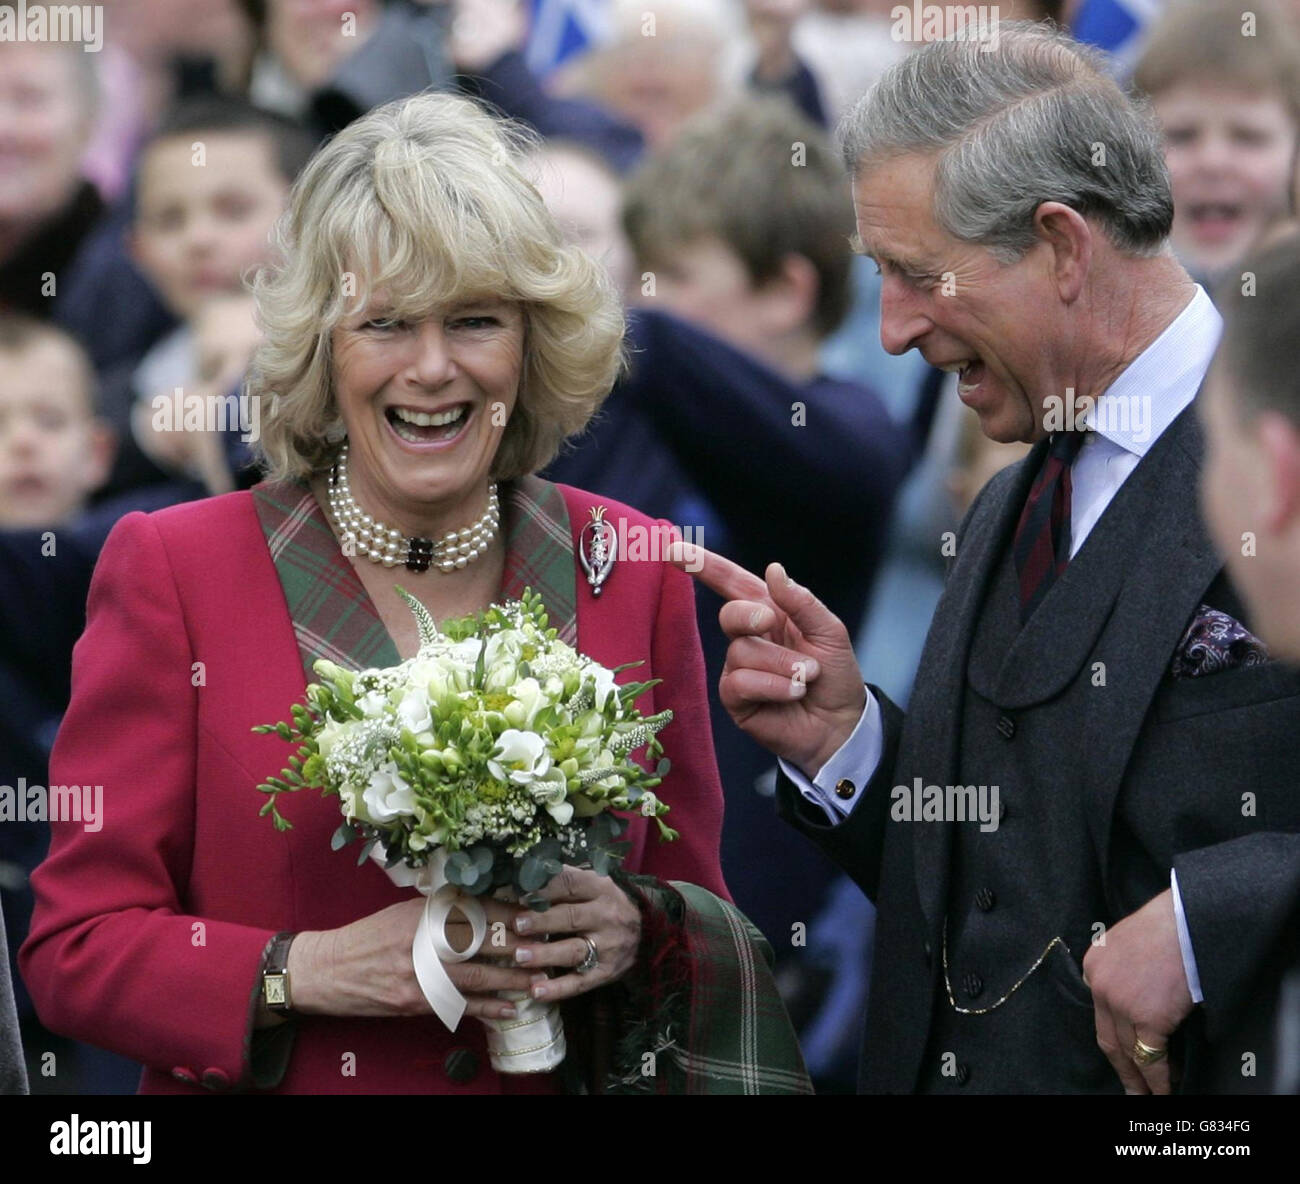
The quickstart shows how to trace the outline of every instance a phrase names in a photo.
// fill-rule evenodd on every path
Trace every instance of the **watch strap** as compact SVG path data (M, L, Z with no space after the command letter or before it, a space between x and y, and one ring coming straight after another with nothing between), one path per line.
M285 1015L290 1013L292 1004L287 964L290 946L297 933L281 931L272 941L264 961L262 975L262 993L263 1001L269 1010L276 1014Z

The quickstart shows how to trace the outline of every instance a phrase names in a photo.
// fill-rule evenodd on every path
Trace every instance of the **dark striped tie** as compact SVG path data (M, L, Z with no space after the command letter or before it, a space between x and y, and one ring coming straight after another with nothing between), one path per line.
M1028 620L1055 580L1069 563L1071 535L1070 526L1071 477L1070 468L1084 440L1085 431L1058 432L1053 436L1041 469L1032 486L1014 536L1013 551L1018 577L1022 624Z

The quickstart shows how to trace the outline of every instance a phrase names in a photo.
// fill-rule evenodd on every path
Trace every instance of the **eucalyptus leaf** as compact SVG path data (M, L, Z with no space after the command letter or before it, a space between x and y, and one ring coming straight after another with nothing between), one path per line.
M528 855L523 861L519 870L518 881L521 888L526 892L533 892L545 886L550 878L543 861L532 855Z
M467 875L471 870L476 877L477 870L467 854L463 851L457 851L449 856L445 865L445 874L448 881L459 886L464 886L473 879L467 879Z

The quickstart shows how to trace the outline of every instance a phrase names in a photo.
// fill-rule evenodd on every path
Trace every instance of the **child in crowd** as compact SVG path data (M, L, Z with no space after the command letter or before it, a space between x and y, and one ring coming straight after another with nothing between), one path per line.
M114 450L111 430L94 412L94 376L86 356L74 339L54 326L17 314L0 317L0 529L59 527L70 522L107 477Z
M158 479L159 470L199 479L212 493L226 484L212 479L211 442L194 432L159 439L152 416L133 411L135 403L151 411L156 397L175 398L176 387L191 393L200 384L199 324L210 301L240 296L247 276L270 257L272 227L283 210L291 184L313 151L313 139L294 123L235 100L213 98L182 106L166 118L142 150L137 165L135 222L129 235L133 257L172 313L183 323L157 344L130 373L106 384L106 412L124 435L132 433L135 446L114 477L115 488ZM235 378L244 370L254 341L238 318L214 318L204 331L206 348L230 353L214 340L223 325L236 325L229 349L242 351ZM236 434L222 441L229 467L241 468L247 457Z
M1222 0L1181 0L1170 7L1152 33L1134 74L1134 84L1151 98L1164 132L1175 207L1172 243L1181 261L1198 281L1210 285L1226 275L1262 237L1273 222L1290 214L1292 175L1300 126L1300 41L1292 15L1265 0L1246 13L1241 5Z

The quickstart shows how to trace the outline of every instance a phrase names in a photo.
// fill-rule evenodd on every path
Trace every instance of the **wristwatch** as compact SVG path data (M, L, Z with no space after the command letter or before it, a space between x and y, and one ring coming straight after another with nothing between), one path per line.
M287 964L290 946L297 934L290 932L283 932L275 935L263 965L262 978L262 999L269 1011L280 1015L290 1015L292 1002Z

